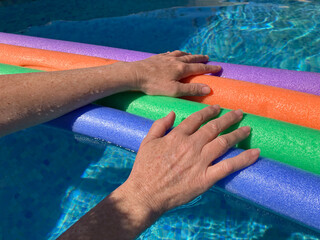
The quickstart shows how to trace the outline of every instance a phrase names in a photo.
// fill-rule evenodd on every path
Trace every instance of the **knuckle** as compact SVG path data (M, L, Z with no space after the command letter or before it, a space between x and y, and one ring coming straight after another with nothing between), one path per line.
M169 62L167 63L172 66L173 65L177 62L177 59L171 56L167 56L169 57L165 60Z
M201 113L197 113L193 115L192 114L192 118L194 121L203 123L205 121L204 117Z
M208 71L208 65L204 64L199 65L201 66L202 71Z
M180 94L180 89L178 85L175 85L171 87L171 92L173 96L179 96Z
M177 70L180 72L185 72L186 70L186 64L182 63L178 63L180 64L177 64Z
M232 111L224 115L225 121L228 123L232 123L236 121L237 119L237 115Z
M217 132L215 133L220 133L221 131L220 123L219 125L216 121L212 121L208 123L212 131Z
M244 131L240 129L236 129L234 132L234 137L239 140L240 140L246 137L247 136L245 132Z
M220 162L222 163L221 166L222 171L227 175L228 175L234 172L235 170L234 166L228 161L222 161L224 162Z
M232 147L230 146L230 142L229 139L223 136L219 136L218 138L217 136L217 140L220 146L224 148L224 149Z
M191 84L190 86L189 84L189 87L190 93L195 94L197 94L199 91L199 87L196 85Z
M178 137L177 133L173 130L168 134L167 133L166 138L171 142L176 142L178 138Z

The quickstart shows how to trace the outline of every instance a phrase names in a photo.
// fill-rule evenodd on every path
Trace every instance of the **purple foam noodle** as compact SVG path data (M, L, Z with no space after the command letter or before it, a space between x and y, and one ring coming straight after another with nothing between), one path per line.
M210 65L220 65L224 70L219 74L222 77L246 81L288 89L318 95L320 95L320 74L318 73L298 71L250 66L216 62L209 62ZM102 46L58 40L48 39L21 35L5 33L0 33L0 43L15 45L40 49L58 51L78 54L112 59L122 61L129 61L127 62L142 60L155 54Z

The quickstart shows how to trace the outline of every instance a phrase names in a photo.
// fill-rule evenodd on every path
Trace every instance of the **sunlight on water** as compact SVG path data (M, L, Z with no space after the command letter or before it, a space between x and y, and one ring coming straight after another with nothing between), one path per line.
M42 22L20 30L24 34L131 49L156 53L179 49L193 53L208 54L212 60L231 63L309 71L320 72L320 2L304 0L296 1L237 1L193 0L184 2L186 8L173 6L183 6L179 0L176 5L168 1L165 9L158 9L154 6L148 6L150 10L138 11L130 15L133 10L127 9L119 11L127 14L115 14L108 16L98 16L93 19L80 18L75 21L51 20L46 24L41 20L47 12L33 21ZM0 196L4 207L1 213L3 217L0 229L0 239L44 239L46 235L50 239L55 239L101 200L126 180L131 170L136 154L114 146L91 138L91 145L80 143L73 138L82 141L87 138L40 126L35 128L19 132L1 139L2 147L0 154L2 158L0 172L2 176ZM222 192L217 188L212 189L190 202L167 213L141 235L139 239L301 239L311 240L319 238L309 235L312 231ZM40 1L35 1L28 9L31 18L34 11L33 6L42 6ZM17 9L12 7L13 14L8 12L9 8L5 9L8 17L17 13ZM60 8L52 8L51 15ZM103 150L92 147L99 145ZM11 20L12 27L17 25ZM112 6L118 4L115 0ZM20 26L30 26L24 23Z
M163 216L154 224L141 235L138 239L213 239L221 238L234 239L258 239L262 237L271 237L279 234L279 230L274 230L275 225L272 224L277 218L272 217L260 210L252 208L249 203L244 203L230 196L224 194L214 187L212 189L187 204L178 207L170 211ZM67 191L61 205L63 212L56 226L50 235L49 239L55 239L106 196L116 187L123 183L127 178L133 165L136 154L112 145L108 145L102 157L97 162L91 163L82 176L81 183L77 186L71 186ZM302 239L298 236L308 237L310 239L316 239L311 236L302 234L298 232L290 234L286 232L287 239ZM276 233L269 233L270 229Z
M269 4L261 4L251 3L247 5L235 7L229 7L227 11L224 9L219 9L206 26L199 29L197 33L187 41L181 49L188 52L207 54L216 61L276 68L293 69L307 71L320 72L320 36L319 32L320 22L320 4L299 4L293 5Z
M171 8L139 13L121 17L95 19L86 21L55 21L43 26L33 26L21 32L25 34L109 46L158 53L178 49L197 54L208 54L211 60L232 63L275 68L320 72L320 2L279 1L275 3L271 1L266 4L260 1L247 3L240 1L239 5L225 4L221 6L203 7L177 8Z
M139 239L193 239L219 237L224 236L240 238L249 237L261 237L270 226L258 223L254 220L241 219L242 215L236 212L227 211L222 202L222 198L217 197L222 194L212 190L205 194L198 197L189 203L179 207L167 213L141 235ZM117 186L123 183L128 176L133 165L135 154L124 150L112 145L107 146L103 155L97 162L91 163L82 176L82 182L77 186L70 186L67 191L61 205L63 212L49 239L54 239L68 228L113 190L105 186ZM214 205L214 208L209 208L209 205Z
M106 196L126 180L132 168L136 154L112 145L103 143L104 149L98 148L77 141L72 133L42 126L18 132L0 139L3 148L0 148L0 175L5 177L0 180L0 199L5 207L0 210L2 215L0 233L6 239L55 239ZM139 239L215 239L219 238L240 239L257 239L261 238L266 239L317 239L311 236L309 230L227 194L214 187L189 203L172 210L167 213L141 235Z

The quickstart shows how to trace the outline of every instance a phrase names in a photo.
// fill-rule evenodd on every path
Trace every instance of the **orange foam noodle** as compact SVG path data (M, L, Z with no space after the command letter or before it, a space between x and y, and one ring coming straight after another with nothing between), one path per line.
M208 96L202 97L185 97L186 99L207 104L219 104L225 108L234 109L238 109L239 108L248 113L262 116L316 129L320 129L320 96L294 91L270 86L225 78L204 75L187 78L185 82L196 83L203 83L207 84L211 87L212 91Z
M37 49L10 45L4 44L0 44L0 62L2 63L41 70L48 71L53 71L75 69L91 67L106 65L111 64L118 61L113 60L87 56L60 52Z
M205 75L201 75L188 78L185 82L200 83L204 83L210 86L213 91L209 96L201 97L187 97L186 99L208 104L218 104L224 108L235 109L241 109L248 113L276 119L316 129L320 129L320 96L269 86L248 82ZM118 61L94 57L86 56L75 54L52 51L0 44L0 62L8 64L50 71L91 67L111 64Z

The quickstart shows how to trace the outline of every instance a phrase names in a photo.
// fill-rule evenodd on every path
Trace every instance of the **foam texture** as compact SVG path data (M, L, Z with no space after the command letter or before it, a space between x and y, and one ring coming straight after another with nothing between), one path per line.
M1 64L0 65L0 75L11 74L29 73L32 72L40 72L40 71L33 69L26 68L14 66L13 65Z
M113 60L81 55L67 54L62 52L54 51L50 51L28 48L4 44L0 44L0 62L2 63L41 70L46 71L53 71L75 69L90 67L93 67L111 64L118 61Z
M271 119L261 117L249 114L246 114L240 124L240 126L251 126L252 130L251 137L239 144L239 147L243 149L254 148L260 148L263 156L283 162L314 173L320 174L320 131ZM128 92L114 95L98 101L98 104L115 108L134 114L154 120L158 119L167 115L170 111L174 110L177 116L175 126L191 114L203 108L208 105L195 102L179 99L161 96L148 96L141 93L133 92ZM221 116L230 110L222 109ZM19 67L11 66L16 73Z
M209 64L222 66L223 70L221 77L229 78L262 84L283 88L304 92L317 95L320 95L320 74L318 73L276 69L250 66L216 62L209 62ZM106 58L123 61L135 61L144 59L153 55L153 54L128 50L114 48L81 43L49 39L27 36L5 33L0 33L0 43L36 48L50 50L65 52L98 57Z
M140 144L154 122L148 119L127 113L114 109L90 104L65 115L59 118L49 122L46 124L72 131L77 133L104 140L120 146L134 151L138 151Z
M218 186L233 194L248 200L275 212L299 221L320 231L320 214L318 214L320 210L320 187L319 183L320 177L316 175L303 171L297 169L265 158L260 158L255 164L241 171L226 178L218 183ZM239 149L231 149L222 159L238 155L242 151Z
M200 96L184 97L187 99L198 102L212 105L217 103L226 108L233 109L237 109L239 108L248 113L275 119L291 123L316 129L320 129L320 119L319 115L320 111L320 96L300 92L264 85L225 78L221 78L203 75L189 78L184 82L197 83L204 83L210 86L213 92L207 96L198 97Z
M238 126L250 126L252 129L251 136L238 146L243 149L254 148L260 148L263 156L289 164L320 175L320 131L313 129L287 123L250 114L246 114ZM207 106L208 105L190 101L162 96L150 96L135 92L129 92L114 95L98 101L98 104L115 108L134 114L155 120L165 116L171 111L175 111L176 116L175 126L191 114ZM222 109L221 116L230 110Z
M194 83L205 83L210 86L214 92L204 97L190 97L187 99L209 104L219 104L223 107L233 109L239 108L249 113L271 118L317 129L320 129L320 96L269 86L242 81L205 75L189 77L186 81ZM0 62L15 65L26 67L26 66L42 70L64 70L76 68L98 66L115 63L115 60L109 60L95 57L37 49L4 44L0 44Z
M290 166L264 158L260 158L255 164L226 178L218 183L217 186L234 195L258 205L311 228L320 232L320 190L320 176L300 170ZM48 123L53 126L59 127L79 133L102 139L136 151L139 147L143 138L147 133L153 121L147 119L114 109L98 106L89 105L72 112ZM221 159L225 159L236 156L244 150L237 149L230 149ZM25 69L14 66L11 68L17 73ZM192 103L193 109L197 109L197 105L202 107L202 104ZM187 106L183 104L177 106L182 111ZM146 106L146 110L151 110L154 107ZM178 115L180 120L184 116ZM185 101L177 99L179 101Z

